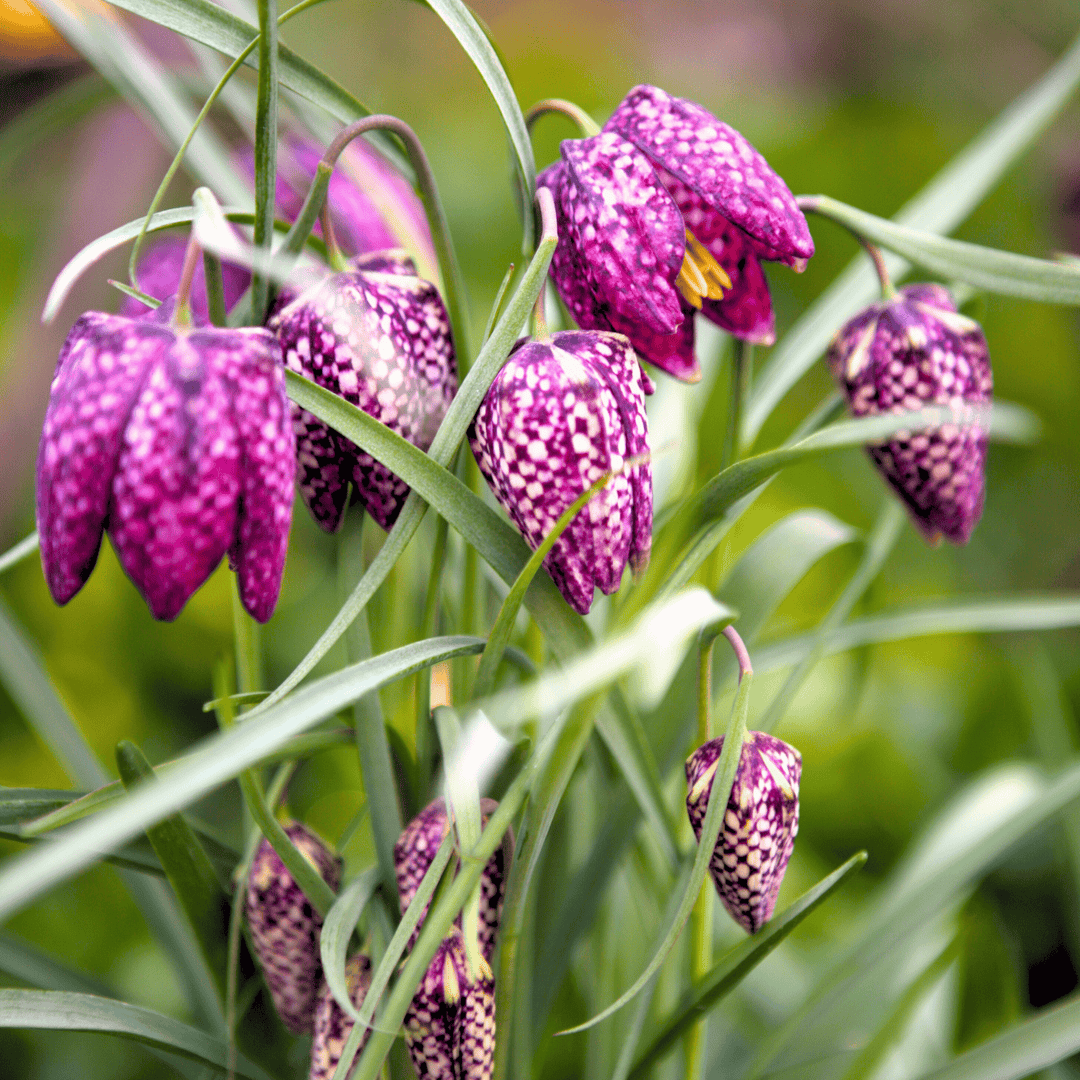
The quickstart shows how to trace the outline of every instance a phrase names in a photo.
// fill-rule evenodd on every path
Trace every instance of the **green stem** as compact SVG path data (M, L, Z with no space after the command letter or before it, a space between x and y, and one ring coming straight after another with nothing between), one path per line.
M425 668L416 676L416 703L415 746L416 774L414 778L414 800L419 806L424 801L431 777L432 760L431 717L431 671ZM418 640L425 640L435 634L439 612L439 598L448 540L449 524L445 518L439 517L436 522L432 557L424 608Z
M727 421L721 461L721 469L729 467L736 459L739 431L745 404L749 396L752 383L753 359L753 344L743 340L736 340L732 353L730 367L730 386Z
M598 134L601 128L592 117L577 105L564 99L556 99L552 98L539 101L530 108L525 115L526 128L531 132L535 123L541 116L552 113L558 113L568 118L577 125L583 137L589 137Z
M277 170L278 114L278 73L277 0L257 0L260 37L258 49L258 89L255 140L255 204L254 245L269 254L275 214ZM253 268L251 287L251 307L253 322L258 325L262 324L270 299L270 282L265 270L257 261Z
M813 196L801 196L796 201L802 211L819 214L844 226L862 246L870 257L879 281L883 300L889 301L896 297L897 291L892 282L881 250L848 224L831 215L818 198Z
M225 327L227 317L220 260L215 255L208 251L203 251L203 258L205 286L208 308L208 313L211 324L216 327Z

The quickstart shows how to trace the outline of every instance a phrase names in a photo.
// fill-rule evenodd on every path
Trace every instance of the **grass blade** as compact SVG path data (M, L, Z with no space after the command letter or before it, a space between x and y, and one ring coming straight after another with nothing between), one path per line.
M365 907L374 894L379 879L377 868L371 868L359 875L340 892L326 915L320 934L320 950L322 966L327 985L340 1007L355 1020L359 1015L349 995L345 975L346 955L350 940Z
M0 557L0 573L4 572L38 550L39 546L39 538L36 531L5 552Z

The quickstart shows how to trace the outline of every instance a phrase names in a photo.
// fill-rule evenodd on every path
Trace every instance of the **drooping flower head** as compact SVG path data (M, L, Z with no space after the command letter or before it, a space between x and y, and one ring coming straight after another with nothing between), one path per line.
M529 341L517 346L491 386L470 427L470 443L481 471L528 544L535 550L568 506L607 471L618 472L629 459L649 453L648 432L642 375L630 342L621 335L595 331L573 331L554 334L548 341ZM565 598L580 614L590 611L595 586L609 594L618 590L626 564L636 573L648 565L652 525L652 480L650 464L646 460L615 476L579 513L551 549L544 564Z
M404 1019L405 1042L410 1058L420 1080L489 1080L493 1069L495 1037L494 977L485 960L480 961L481 971L471 971L460 927L454 926L437 951L420 984Z
M285 1025L294 1032L309 1034L314 1030L318 992L323 979L319 942L323 918L312 906L269 842L264 839L257 850L251 869L245 907L255 953L260 963L275 1006ZM317 835L299 822L286 826L286 834L334 891L339 886L341 864Z
M337 1068L343 1049L353 1030L354 1021L339 1005L325 982L319 990L315 1016L309 1080L330 1080ZM371 962L365 954L359 953L350 958L345 967L346 982L351 1001L357 1010L361 1008L372 981ZM362 1036L358 1051L358 1058L370 1036L370 1030ZM355 1063L348 1076L355 1071Z
M60 353L42 433L37 466L37 521L44 574L55 601L64 605L83 587L96 562L104 530L108 531L119 561L158 619L173 620L228 552L244 606L257 620L266 621L273 612L281 585L291 514L296 445L289 420L280 350L274 337L262 329L186 329L167 324L172 302L143 320L89 311L75 323Z
M406 826L394 847L395 868L399 894L400 908L403 914L411 903L441 844L450 831L451 825L444 798L432 802ZM494 953L506 881L513 852L513 833L508 832L503 844L490 857L481 876L481 886L478 937L482 954L489 963ZM485 826L498 804L490 799L481 799L482 822ZM415 943L428 912L426 907L409 943L410 950Z
M286 365L367 412L422 450L427 450L457 390L457 368L447 312L434 285L416 276L413 262L400 252L382 252L356 258L350 269L328 276L279 308L267 324L280 341ZM385 530L391 528L409 491L406 483L346 438L333 431L310 413L294 405L292 411L298 446L298 483L303 497L316 522L329 533L341 526L351 481L355 498Z
M327 197L337 242L348 256L352 256L404 247L418 258L428 272L434 272L437 262L423 205L412 187L390 162L365 139L355 139L346 146L336 162ZM296 134L284 136L279 147L276 201L282 216L291 223L298 215L323 152L314 143ZM254 176L254 154L249 148L242 154L242 163L249 176Z
M698 105L651 86L638 86L627 95L598 136L562 142L561 159L543 172L536 183L551 188L558 212L559 241L550 268L557 290L581 328L614 330L627 336L639 355L676 377L692 381L701 376L694 353L694 313L698 310L720 327L741 338L766 345L774 341L774 318L760 259L780 261L800 271L815 251L807 224L787 186L743 136Z
M970 422L972 406L988 406L992 399L992 377L987 344L980 325L957 312L949 293L937 284L917 284L902 288L894 299L872 305L840 328L826 358L856 417L905 412L939 405L953 410L958 422L923 431L900 434L882 445L866 447L879 470L903 500L917 526L932 543L943 537L956 544L966 543L982 513L988 436L984 427Z
M135 274L136 286L141 292L158 299L165 299L176 292L179 283L188 241L184 236L164 236L149 244L139 259ZM223 290L226 312L230 311L250 284L251 273L245 268L223 260L221 264ZM189 301L195 326L210 326L205 283L205 273L201 260L195 268ZM125 295L119 314L132 318L149 316L152 309L134 297Z
M710 869L721 902L736 921L750 933L756 933L773 915L781 883L790 858L798 828L798 795L802 756L793 747L766 733L750 731L744 741L737 773ZM703 744L688 758L685 768L688 787L687 812L696 837L700 837L724 740L723 736Z

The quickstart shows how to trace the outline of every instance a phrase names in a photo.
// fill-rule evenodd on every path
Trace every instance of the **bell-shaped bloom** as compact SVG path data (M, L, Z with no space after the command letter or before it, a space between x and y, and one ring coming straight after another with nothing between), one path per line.
M790 858L798 828L798 792L802 765L801 756L795 748L766 733L750 731L744 741L736 777L718 841L709 866L721 902L736 921L751 934L757 932L773 915L781 883ZM724 741L723 736L703 744L688 759L685 767L688 790L686 804L690 822L699 841Z
M743 136L698 105L651 86L638 86L629 93L597 136L562 142L560 160L543 172L536 183L551 188L558 213L559 240L551 265L552 280L581 328L612 330L627 335L638 355L677 377L692 382L701 376L694 352L694 315L697 311L734 336L767 345L774 341L774 319L761 259L779 261L801 271L815 250L806 221L787 186Z
M396 248L405 248L419 259L426 272L435 273L437 262L423 205L412 187L390 162L363 137L348 144L338 159L331 177L327 196L337 242L347 257ZM323 152L315 143L296 134L287 134L279 144L276 201L281 215L291 223L298 215ZM250 177L254 175L254 154L248 149L241 154L243 167Z
M435 287L416 275L413 262L399 252L382 252L356 258L350 269L331 275L291 299L286 295L267 326L279 338L286 365L368 413L426 452L457 390L457 368L447 312ZM392 471L308 412L294 405L292 411L297 440L299 489L315 521L328 533L339 529L352 482L354 498L386 530L392 526L410 489Z
M253 946L275 1006L285 1025L295 1033L311 1034L314 1029L318 996L323 977L320 950L321 916L312 906L269 842L264 839L257 850L250 873L245 906ZM335 891L340 883L341 864L317 835L298 822L286 827L287 836Z
M325 982L319 990L315 1015L309 1080L331 1080L337 1068L345 1044L352 1032L354 1021L341 1007L331 993ZM351 1001L357 1010L361 1008L372 981L372 969L370 959L361 953L350 958L345 966L346 983ZM358 1058L370 1036L370 1030L362 1036L358 1052ZM350 1077L355 1070L355 1064L349 1073Z
M450 831L451 824L443 798L432 802L406 826L394 847L395 866L401 913L405 912L411 903L440 846ZM512 832L508 831L503 843L490 857L481 877L481 886L478 937L481 952L489 963L494 953L506 882L513 854L514 841ZM498 805L492 799L481 799L482 819L484 826ZM415 943L428 911L426 907L409 943L410 950Z
M275 608L283 573L292 508L295 449L278 342L263 329L186 329L166 324L171 301L148 318L133 319L96 312L85 313L71 329L60 354L48 404L37 463L37 520L45 578L56 603L65 604L79 591L95 566L104 530L109 533L119 561L158 619L173 620L228 552L245 608L258 620L267 621Z
M405 1044L419 1080L489 1080L493 1070L495 1035L494 977L485 960L480 961L480 971L471 970L460 928L455 925L436 953L419 986L404 1019Z
M609 595L618 589L628 561L635 574L647 565L652 540L652 475L647 459L625 469L628 460L648 454L648 431L641 369L626 337L592 330L556 333L550 340L519 344L493 382L474 419L469 438L481 472L531 548L537 549L565 509L607 471L617 475L584 506L553 546L544 563L565 598L580 614L590 611L595 586Z
M135 276L137 288L143 293L162 300L176 293L179 283L188 241L184 236L167 236L150 243L139 259ZM245 268L229 262L221 262L223 292L226 312L230 311L249 286L251 278L250 272ZM196 326L210 326L203 262L200 258L194 273L189 299L193 320ZM148 316L153 310L133 296L125 296L119 314L132 318Z
M856 417L902 412L936 406L948 407L957 421L923 431L901 433L881 445L866 447L880 472L901 497L916 525L932 544L943 538L960 545L967 542L983 510L988 435L985 427L973 422L972 409L990 405L992 398L992 376L986 340L979 324L957 312L949 293L936 283L905 286L894 299L872 305L840 328L826 358Z

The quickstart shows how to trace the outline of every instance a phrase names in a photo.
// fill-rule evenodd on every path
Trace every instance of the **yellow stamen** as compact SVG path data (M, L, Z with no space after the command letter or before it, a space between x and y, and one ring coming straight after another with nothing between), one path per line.
M700 309L704 299L719 300L724 296L723 290L732 288L732 281L708 249L687 229L685 233L686 241L684 259L675 283L683 297L696 309Z

